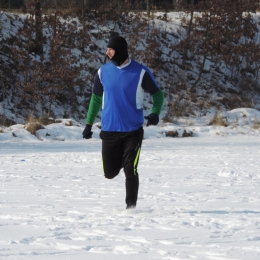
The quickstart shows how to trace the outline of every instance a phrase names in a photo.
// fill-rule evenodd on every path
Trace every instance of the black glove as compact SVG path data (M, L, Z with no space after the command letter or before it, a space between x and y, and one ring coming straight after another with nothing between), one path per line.
M159 116L157 114L151 113L152 114L148 114L150 115L143 117L148 120L146 126L153 125L157 125L159 122Z
M92 138L92 136L93 132L91 131L92 127L92 125L86 124L86 126L83 132L82 133L84 139L88 139Z

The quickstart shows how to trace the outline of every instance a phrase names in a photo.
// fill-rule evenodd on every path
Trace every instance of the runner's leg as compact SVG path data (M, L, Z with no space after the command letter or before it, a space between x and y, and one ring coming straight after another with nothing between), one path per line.
M143 128L141 128L136 131L129 133L127 133L123 139L124 148L123 163L123 164L126 180L125 184L126 188L126 200L127 207L135 207L137 202L139 185L139 178L138 174L137 169L139 158L142 143L143 135Z
M102 151L103 169L105 178L112 179L118 175L122 167L123 157L123 146L119 137L120 133L108 132L101 131L100 136L102 140Z

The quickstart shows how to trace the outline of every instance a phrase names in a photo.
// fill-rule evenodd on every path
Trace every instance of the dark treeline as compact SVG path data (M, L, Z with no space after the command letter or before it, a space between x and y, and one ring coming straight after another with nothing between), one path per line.
M25 3L24 4L24 0L0 0L0 8L7 9L18 9L23 7Z
M114 4L118 5L126 3L130 3L132 9L141 9L146 10L148 5L149 5L151 9L162 9L166 7L171 9L175 9L186 8L192 5L197 5L200 0L72 0L68 2L61 0L0 0L0 8L5 9L16 9L23 8L21 9L27 8L33 3L38 2L45 8L54 8L58 5L64 8L75 6L73 7L82 7L94 9L98 8L102 5L109 4Z
M80 10L97 9L105 5L111 5L118 6L128 4L132 10L146 10L150 13L150 10L164 10L166 9L179 11L180 10L186 10L199 5L207 5L208 0L68 0L5 0L0 0L0 9L20 9L26 13L27 9L31 10L31 6L38 2L43 9L54 9L58 6L65 9L68 8L76 8ZM236 0L237 4L242 1L246 9L243 11L248 11L255 12L259 4L259 1L253 0ZM212 4L218 3L218 1L212 1Z

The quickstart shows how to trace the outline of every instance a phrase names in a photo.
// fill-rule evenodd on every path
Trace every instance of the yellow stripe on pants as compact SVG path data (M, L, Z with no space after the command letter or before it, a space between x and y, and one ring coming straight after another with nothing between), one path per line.
M140 153L140 148L139 148L136 156L134 162L134 173L136 176L136 171L137 169L136 168L138 161Z

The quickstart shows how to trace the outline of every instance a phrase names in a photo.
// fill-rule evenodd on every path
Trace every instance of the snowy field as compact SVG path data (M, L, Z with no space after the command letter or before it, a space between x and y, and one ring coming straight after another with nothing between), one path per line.
M23 132L20 125L11 127L0 134L0 174L1 178L0 197L0 259L7 260L21 259L32 260L84 260L88 259L121 260L153 259L186 260L260 260L260 137L259 130L252 131L246 135L241 133L243 126L236 134L226 127L213 131L213 127L193 127L196 133L195 137L181 138L157 137L158 133L163 131L162 127L145 127L145 135L139 164L140 188L137 209L126 211L124 202L125 194L123 171L115 180L108 180L103 177L101 159L101 141L98 137L98 131L95 127L94 138L90 140L79 139L83 128L78 126L63 127L57 123L56 132L65 133L67 128L78 134L78 139L61 141L53 140L42 141L31 139ZM10 137L15 128L16 137ZM50 125L49 133L55 132Z

